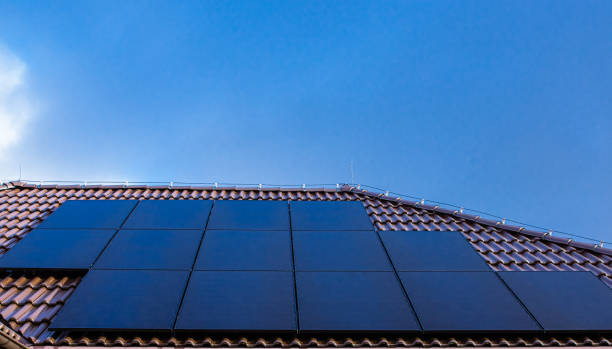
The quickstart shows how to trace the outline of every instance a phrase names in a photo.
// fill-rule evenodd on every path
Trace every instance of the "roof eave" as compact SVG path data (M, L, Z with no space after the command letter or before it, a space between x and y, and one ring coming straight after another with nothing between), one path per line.
M29 348L22 342L23 338L13 330L2 322L0 322L0 347L8 349L24 349Z

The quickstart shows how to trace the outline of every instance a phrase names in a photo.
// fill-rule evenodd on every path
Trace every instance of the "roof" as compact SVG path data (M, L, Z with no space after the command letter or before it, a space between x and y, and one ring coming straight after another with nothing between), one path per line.
M398 199L344 185L334 189L312 188L232 188L198 187L75 185L34 185L13 181L0 190L0 255L5 253L25 236L64 201L70 199L107 200L141 199L158 200L188 199L193 200L361 200L374 224L380 230L460 231L494 271L590 271L612 288L612 250L517 227L441 208ZM85 334L55 333L47 329L51 320L80 282L80 276L49 272L41 273L4 274L0 281L0 316L27 341L37 345L176 346L379 346L397 345L401 346L510 345L612 345L612 337L595 335L574 337L546 335L530 336L446 336L379 337L375 336L305 337L297 336L282 338L249 335L245 337L177 337L160 338L153 335Z

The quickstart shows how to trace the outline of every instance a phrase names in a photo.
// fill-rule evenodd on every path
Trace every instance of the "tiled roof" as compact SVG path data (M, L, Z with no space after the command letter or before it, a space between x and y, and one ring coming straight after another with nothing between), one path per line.
M304 189L184 187L141 186L137 187L109 186L72 186L50 185L39 186L22 183L11 183L0 189L0 255L4 254L64 201L70 199L111 200L133 199L254 200L362 200L375 227L380 230L393 230L460 231L494 270L531 271L590 271L612 288L612 250L520 228L445 209L397 199L345 186L334 189ZM153 337L115 336L107 334L58 334L47 330L51 320L80 281L79 275L39 274L3 275L0 284L0 316L8 322L12 328L34 344L43 345L170 346L412 346L441 346L536 345L612 345L612 337L583 336L571 337L545 335L532 337L458 336L439 337L361 338L357 336L339 338L311 337L276 338L252 337L157 338Z
M193 338L189 337L181 338L162 338L142 336L135 337L101 335L95 336L63 337L57 340L51 338L42 342L43 345L69 346L104 346L123 347L128 346L151 347L271 347L303 347L307 348L318 347L322 348L337 347L398 347L473 346L479 347L500 346L611 346L612 342L610 337L591 335L563 336L497 336L493 335L485 336L463 336L459 335L447 336L425 336L403 337L392 336L382 337L373 336L363 337L356 335L337 337L320 336L316 337L291 338L273 337L233 337L229 336Z

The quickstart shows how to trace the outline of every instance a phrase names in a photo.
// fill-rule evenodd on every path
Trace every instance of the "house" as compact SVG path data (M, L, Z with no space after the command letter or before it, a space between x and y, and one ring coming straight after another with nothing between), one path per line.
M494 283L509 293L503 297L494 292L477 294L487 305L503 304L502 311L515 307L530 324L523 329L493 331L476 327L457 330L428 330L428 311L440 311L439 307L427 308L422 292L410 290L409 282L398 276L411 303L405 306L416 313L415 318L387 331L369 327L334 330L292 331L251 330L247 331L199 331L195 328L188 331L159 331L153 328L101 331L90 328L75 330L69 325L59 325L55 322L73 295L77 297L86 273L76 270L3 267L0 283L0 344L10 348L54 346L159 347L253 347L456 346L612 346L612 325L605 313L612 313L604 301L612 300L612 250L603 247L509 225L460 212L395 198L345 185L334 188L263 188L87 185L38 185L11 181L0 188L0 255L0 268L12 250L21 244L35 228L41 229L56 210L67 200L195 200L203 201L256 200L297 203L308 202L356 202L361 204L372 228L384 240L387 233L398 231L420 232L422 236L448 236L439 232L455 232L465 243L466 259L473 258L482 275L500 275ZM570 275L586 275L601 286L598 292L603 292L602 315L592 312L582 320L600 316L599 326L560 330L547 330L540 315L531 310L535 306L522 296L520 287L513 287L512 276L532 274L542 279L561 271L574 272ZM418 276L414 284L436 284L439 280ZM190 308L184 294L180 306L197 315L197 309ZM568 299L566 307L577 306L589 300ZM398 263L393 251L386 247L387 259ZM387 273L402 274L398 266L394 265ZM79 315L93 317L80 307ZM450 294L453 284L446 283ZM75 319L65 315L62 321ZM479 319L465 319L466 324ZM314 259L314 264L327 259ZM352 290L360 292L358 284ZM447 290L432 290L442 294ZM463 289L468 297L471 290Z

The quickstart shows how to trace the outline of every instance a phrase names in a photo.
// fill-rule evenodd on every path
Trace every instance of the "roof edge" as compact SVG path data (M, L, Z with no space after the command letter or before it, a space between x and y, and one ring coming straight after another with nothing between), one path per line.
M10 349L25 349L28 347L22 342L25 339L17 333L8 326L4 324L3 320L0 324L0 347Z

